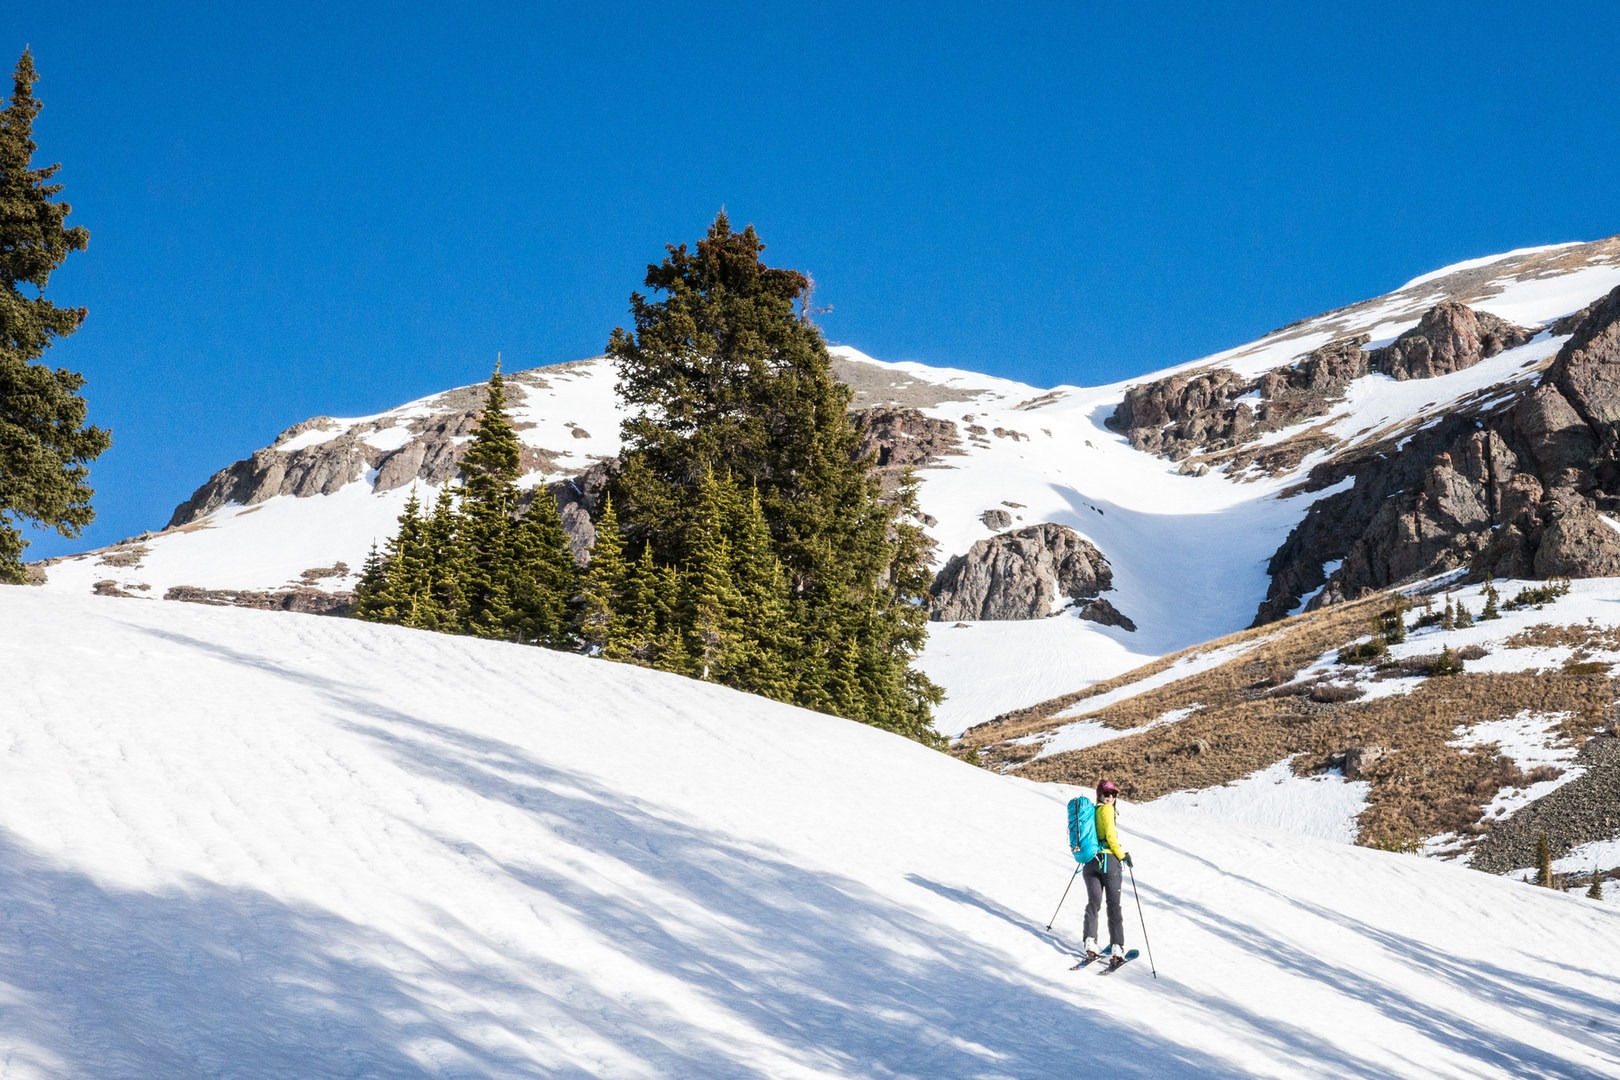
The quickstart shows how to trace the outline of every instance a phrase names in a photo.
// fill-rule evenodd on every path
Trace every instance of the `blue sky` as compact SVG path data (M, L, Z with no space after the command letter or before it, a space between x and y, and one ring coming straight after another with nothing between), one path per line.
M35 133L92 243L52 278L51 297L90 309L85 327L48 358L85 374L92 416L116 441L93 469L98 521L77 541L32 532L29 558L85 549L156 527L207 477L309 415L363 415L487 375L499 351L509 371L598 354L664 243L696 240L721 206L766 239L768 261L813 273L828 337L876 356L984 370L1043 386L1110 382L1235 345L1295 319L1383 292L1439 265L1509 249L1620 233L1614 124L1620 98L1608 55L1620 34L1620 4L1456 4L776 3L396 5L22 4L6 2L0 32L4 64L32 46L44 109Z

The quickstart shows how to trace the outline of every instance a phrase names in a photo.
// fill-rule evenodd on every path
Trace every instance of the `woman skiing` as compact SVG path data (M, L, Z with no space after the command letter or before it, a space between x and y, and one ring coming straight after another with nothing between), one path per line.
M1121 862L1131 866L1130 856L1121 846L1116 826L1116 805L1119 789L1113 781L1105 779L1096 788L1095 827L1099 851L1095 858L1084 864L1083 875L1088 897L1083 926L1087 961L1097 959L1106 954L1099 951L1096 940L1099 911L1106 894L1110 943L1106 952L1110 968L1116 968L1126 962L1121 901Z

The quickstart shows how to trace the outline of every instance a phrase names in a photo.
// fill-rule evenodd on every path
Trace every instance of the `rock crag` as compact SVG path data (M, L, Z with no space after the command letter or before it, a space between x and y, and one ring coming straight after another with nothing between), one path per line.
M1061 597L1076 601L1092 600L1112 588L1112 571L1100 550L1065 526L1045 523L1002 533L976 543L964 554L951 557L931 587L930 618L945 621L1041 619L1053 613ZM1121 615L1110 606L1098 611L1098 622Z

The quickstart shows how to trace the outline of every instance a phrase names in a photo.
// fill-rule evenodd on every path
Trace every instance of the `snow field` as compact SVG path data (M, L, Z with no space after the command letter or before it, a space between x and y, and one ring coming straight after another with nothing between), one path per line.
M1082 904L1071 892L1050 935L1043 929L1074 869L1063 844L1063 790L995 776L869 728L654 672L539 650L329 619L0 589L0 738L8 768L0 803L0 1076L1036 1077L1068 1074L1103 1048L1110 1073L1141 1076L1416 1076L1599 1075L1619 1072L1620 917L1613 909L1426 860L1355 849L1146 805L1121 812L1159 979L1145 961L1114 977L1068 971ZM1143 944L1128 900L1128 943Z

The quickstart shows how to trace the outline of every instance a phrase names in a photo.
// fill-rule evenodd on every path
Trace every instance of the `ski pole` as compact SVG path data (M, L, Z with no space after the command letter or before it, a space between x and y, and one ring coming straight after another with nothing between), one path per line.
M1156 979L1156 968L1153 961L1150 942L1148 936L1139 895L1134 878L1134 869L1127 861L1127 868L1130 874L1133 891L1139 911L1139 918L1142 924L1144 943L1146 947L1150 962L1150 970L1154 979Z
M1051 930L1063 903L1066 899L1067 894L1072 885L1074 878L1080 874L1081 868L1077 867L1074 873L1070 878L1052 918L1046 926L1046 930Z

